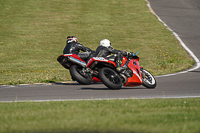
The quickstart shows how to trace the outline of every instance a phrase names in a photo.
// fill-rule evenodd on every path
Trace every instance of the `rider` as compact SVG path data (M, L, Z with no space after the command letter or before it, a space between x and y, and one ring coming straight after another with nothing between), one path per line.
M84 47L82 44L78 43L78 39L74 36L68 36L66 41L66 45L63 51L63 54L74 54L78 55L81 59L86 60L90 58L94 54L94 50L93 52L90 48L87 47ZM80 50L84 52L80 53L79 52L81 51Z
M121 67L122 63L123 55L127 55L129 53L127 52L126 52L114 49L111 45L111 43L108 39L104 39L100 41L100 46L98 46L94 55L94 57L102 57L106 58L108 56L112 54L116 54L115 63L116 61L116 69L119 73L120 72L126 68Z

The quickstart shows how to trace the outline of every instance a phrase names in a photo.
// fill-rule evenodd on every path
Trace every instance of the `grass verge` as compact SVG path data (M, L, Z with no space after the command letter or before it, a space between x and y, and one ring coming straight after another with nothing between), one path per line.
M65 40L68 35L73 35L77 37L82 44L95 50L101 39L107 38L111 41L114 48L122 50L123 49L134 53L139 52L140 59L140 65L151 72L154 75L158 75L172 73L186 69L192 66L195 63L182 47L173 35L148 9L146 1L142 0L108 0L100 0L96 1L92 0L50 0L19 0L15 1L11 0L1 0L0 3L0 59L0 84L16 84L55 81L64 81L71 80L69 72L60 65L55 59L61 54L65 46Z
M113 100L99 100L91 101L93 100L73 101L51 102L26 102L0 103L1 112L0 115L0 132L6 133L15 132L28 132L26 133L40 132L51 133L49 132L76 133L110 133L147 132L170 133L174 132L179 133L195 133L200 132L200 110L200 98L195 98L191 99L143 99Z

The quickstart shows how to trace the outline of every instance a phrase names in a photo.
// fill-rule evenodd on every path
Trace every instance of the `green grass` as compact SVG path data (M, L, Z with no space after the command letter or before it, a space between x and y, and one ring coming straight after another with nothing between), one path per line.
M100 40L106 38L110 40L113 48L135 52L139 52L141 66L150 71L154 75L158 75L177 72L189 68L195 63L172 34L149 10L144 0L59 0L0 0L0 84L16 84L42 82L61 81L71 80L69 72L63 68L57 61L57 56L61 55L65 45L66 36L73 35L78 37L79 42L92 49L95 50L98 45ZM200 132L200 112L200 98L195 99L156 99L138 100L134 99L124 100L78 101L48 102L22 102L0 103L0 132L6 133L15 132L21 133L26 132L32 133L35 132L85 132L90 133L111 132L119 132L123 133L130 132L175 132L177 133Z
M48 102L22 102L0 103L1 112L0 110L0 132L5 133L16 132L23 133L44 132L77 133L126 133L130 132L135 133L139 132L158 133L196 133L200 132L200 98L196 98L192 99L140 99L117 100L98 100L94 101L90 100L76 101Z
M177 72L191 67L194 63L192 59L182 47L173 35L148 9L146 1L142 0L97 0L28 0L1 0L0 3L0 84L16 84L42 82L55 81L66 81L71 80L69 72L60 65L56 60L59 55L61 55L65 45L66 37L69 35L73 35L77 37L80 43L95 50L101 39L108 38L111 42L114 48L122 50L124 49L134 53L139 52L140 60L140 65L151 72L154 75L159 75Z

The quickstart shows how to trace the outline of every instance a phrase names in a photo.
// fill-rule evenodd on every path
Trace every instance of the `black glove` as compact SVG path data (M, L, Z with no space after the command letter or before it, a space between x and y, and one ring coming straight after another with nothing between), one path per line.
M124 55L122 56L128 56L128 52L124 51L120 52Z
M127 56L129 57L133 55L133 52L127 52Z

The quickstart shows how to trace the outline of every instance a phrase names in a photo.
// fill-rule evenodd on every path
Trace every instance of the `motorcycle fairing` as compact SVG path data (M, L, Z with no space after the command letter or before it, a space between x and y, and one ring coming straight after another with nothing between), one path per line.
M92 82L101 82L101 80L99 78L95 77L93 77Z
M90 67L95 61L100 62L105 62L111 64L115 67L116 67L116 66L115 62L108 60L102 57L93 57L88 61L87 66L88 67Z
M78 55L74 54L64 54L59 56L58 56L57 60L64 68L69 69L69 68L73 63L72 62L68 62L68 58L71 57L72 57L83 62L86 62L82 60Z
M78 55L74 54L65 54L62 56L69 57L70 56L84 62L86 62L82 60Z
M127 79L127 81L125 85L123 86L137 86L142 85L142 76L140 71L139 62L139 57L138 59L130 60L128 64L128 67L132 70L133 74L133 76Z

